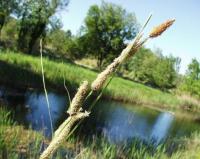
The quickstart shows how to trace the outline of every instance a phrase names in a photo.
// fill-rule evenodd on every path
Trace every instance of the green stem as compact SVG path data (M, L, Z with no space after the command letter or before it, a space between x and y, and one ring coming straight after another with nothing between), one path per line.
M46 87L44 75L43 59L42 52L42 38L40 41L40 47L41 61L42 76L43 85L46 99L48 111L50 123L51 129L52 137L53 139L53 129L52 118L50 110L50 106L47 92Z

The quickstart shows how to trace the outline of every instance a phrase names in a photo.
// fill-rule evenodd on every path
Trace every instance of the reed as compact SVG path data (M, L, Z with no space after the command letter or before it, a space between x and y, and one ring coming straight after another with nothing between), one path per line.
M52 118L50 106L47 92L45 80L44 73L43 60L42 51L43 53L42 39L40 41L40 47L41 61L41 66L42 76L43 86L45 94L45 96L47 104L49 118L50 122L51 129L51 133L53 136L53 129Z
M88 82L85 81L79 88L78 91L72 101L70 106L68 110L69 116L64 122L57 130L55 134L56 134L53 138L50 144L45 151L41 154L40 159L46 159L50 157L62 143L63 143L70 133L72 128L77 121L84 118L89 116L89 112L86 111L84 112L81 111L84 99L86 96L88 88ZM170 22L166 23L166 22L158 26L150 35L153 35L146 38L142 39L142 33L143 29L147 24L151 17L152 16L150 16L142 29L142 30L136 37L122 52L119 57L118 57L102 72L98 75L96 79L92 82L91 86L91 90L93 90L88 94L91 95L91 92L96 91L102 89L109 76L116 71L117 67L121 64L126 60L135 54L137 51L149 38L158 36L168 28L174 22L170 23Z
M75 123L81 119L82 119L89 116L89 113L86 111L84 112L83 113L81 108L89 87L88 86L88 82L86 81L84 81L80 86L75 96L72 101L70 106L67 112L70 114L69 118L63 122L56 131L54 136L51 142L47 148L42 154L40 157L40 159L45 159L50 157L60 145L64 142L66 137L70 132L70 131Z
M160 25L157 26L153 28L149 35L150 38L154 38L159 36L172 25L175 21L175 19L171 19L173 20L168 20Z

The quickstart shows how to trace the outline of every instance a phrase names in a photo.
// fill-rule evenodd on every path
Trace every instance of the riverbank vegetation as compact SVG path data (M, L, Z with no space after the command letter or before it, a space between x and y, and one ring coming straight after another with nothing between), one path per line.
M141 156L147 158L151 159L168 158L176 159L180 158L187 159L197 158L199 154L198 153L200 149L199 137L198 133L194 133L190 138L184 138L177 140L179 141L173 144L177 145L171 150L170 146L172 143L164 145L160 145L158 148L154 148L150 145L141 142L137 140L132 143L130 143L128 147L123 145L117 146L107 142L107 140L103 137L100 138L96 137L92 139L82 139L78 137L72 136L62 145L55 155L55 159L60 159L64 157L82 159L86 158L101 159L110 158L108 159L122 158L126 159L128 155L136 159L141 159ZM30 158L38 158L41 152L45 146L49 141L43 136L41 132L35 132L29 129L28 130L19 125L13 121L12 117L12 113L8 111L5 107L1 106L0 109L0 149L0 158L5 159L9 158L16 159L21 157Z
M146 105L146 106L150 105L168 109L185 109L198 110L199 108L199 104L189 99L185 100L173 94L165 92L134 82L130 80L121 78L119 77L115 77L106 90L103 97L120 101L133 103ZM22 54L11 51L1 51L0 56L0 62L1 68L0 73L2 78L0 80L2 84L23 88L36 88L43 89L42 84L41 75L40 58ZM65 92L64 83L64 79L68 88L73 92L77 89L79 83L85 79L89 80L90 83L97 76L97 72L77 65L72 63L67 62L55 61L45 58L44 63L45 75L47 83L47 87L58 91Z
M40 133L32 130L28 130L23 127L24 126L17 125L17 123L12 119L12 115L10 111L7 110L5 106L0 105L0 154L0 158L5 159L9 159L11 158L16 159L20 157L24 157L29 156L29 158L37 158L36 155L38 155L39 150L41 142L44 138Z

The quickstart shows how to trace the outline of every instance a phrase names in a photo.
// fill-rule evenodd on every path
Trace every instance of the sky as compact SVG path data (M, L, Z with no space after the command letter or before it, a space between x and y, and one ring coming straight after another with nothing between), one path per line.
M173 26L170 28L161 36L148 42L145 46L154 50L158 48L162 49L164 55L171 55L181 58L181 64L180 73L184 74L186 70L189 63L190 63L193 57L200 61L200 1L198 0L105 0L105 2L111 2L119 5L125 9L129 12L134 13L136 17L138 22L142 25L145 21L151 12L153 16L145 31L147 34L151 29L151 28L165 21L165 20L175 18L176 20ZM60 14L63 24L63 29L66 30L70 29L74 35L77 33L83 23L86 16L88 10L91 5L96 4L101 5L102 0L71 0L66 10L61 12Z

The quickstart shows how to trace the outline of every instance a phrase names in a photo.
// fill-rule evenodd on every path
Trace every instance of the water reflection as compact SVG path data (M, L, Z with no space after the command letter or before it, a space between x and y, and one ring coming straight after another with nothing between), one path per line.
M91 134L98 134L99 132L105 136L110 142L117 143L122 143L131 142L133 138L137 138L149 143L153 143L157 145L165 140L170 137L176 137L185 136L189 135L196 130L200 131L200 127L199 124L185 119L183 120L175 117L174 115L167 112L160 112L144 107L123 104L115 102L101 101L94 108L91 115L86 121L84 127L84 135ZM25 101L21 106L25 107L29 110L23 114L18 112L18 116L27 123L35 130L43 130L46 136L51 136L50 124L46 100L44 94L32 91L25 92ZM51 108L52 119L53 121L54 128L60 119L61 121L63 114L65 117L67 97L53 93L49 93L48 95ZM15 106L22 103L16 103L20 101L15 99ZM2 91L0 91L0 96L2 96Z
M170 131L169 131L172 125L173 119L174 121L174 117L171 113L165 112L164 112L160 114L157 119L152 129L152 131L150 135L150 139L154 141L156 143L154 144L158 144L167 137Z
M120 107L116 105L115 106L116 108L109 112L107 112L107 117L103 116L108 120L103 122L105 122L106 123L100 125L104 125L102 128L104 136L106 136L110 142L118 143L127 142L132 138L138 138L143 140L147 142L152 142L156 145L165 140L166 137L170 135L170 128L172 125L175 117L171 114L167 112L160 113L160 112L157 113L156 118L152 116L151 118L155 119L152 123L149 119L149 114L143 115L145 114L141 115L136 111L129 111L124 107Z
M96 119L95 123L98 123L102 131L104 136L111 142L116 143L124 143L131 142L131 139L140 139L147 143L154 144L156 147L160 143L164 142L167 138L173 138L190 135L194 131L200 130L200 126L198 124L188 120L184 120L176 118L174 115L168 112L161 112L153 110L143 107L136 106L123 104L115 102L101 101L95 108L95 115Z
M26 98L25 105L29 110L27 114L26 115L26 119L31 126L34 130L43 130L45 134L45 135L49 136L51 135L50 122L49 117L47 104L46 99L43 93L30 93L30 92L26 94ZM65 97L61 96L59 96L53 93L49 93L48 95L50 107L50 111L52 118L52 123L55 128L56 123L59 119L61 114L66 110L66 101Z
M107 123L103 129L104 129L104 135L108 137L108 139L112 142L118 143L122 142L126 142L127 140L128 139L136 137L138 137L141 139L148 139L146 138L149 132L149 127L146 118L141 118L138 114L131 112L130 112L122 107L117 107L112 113L111 111L107 122Z

